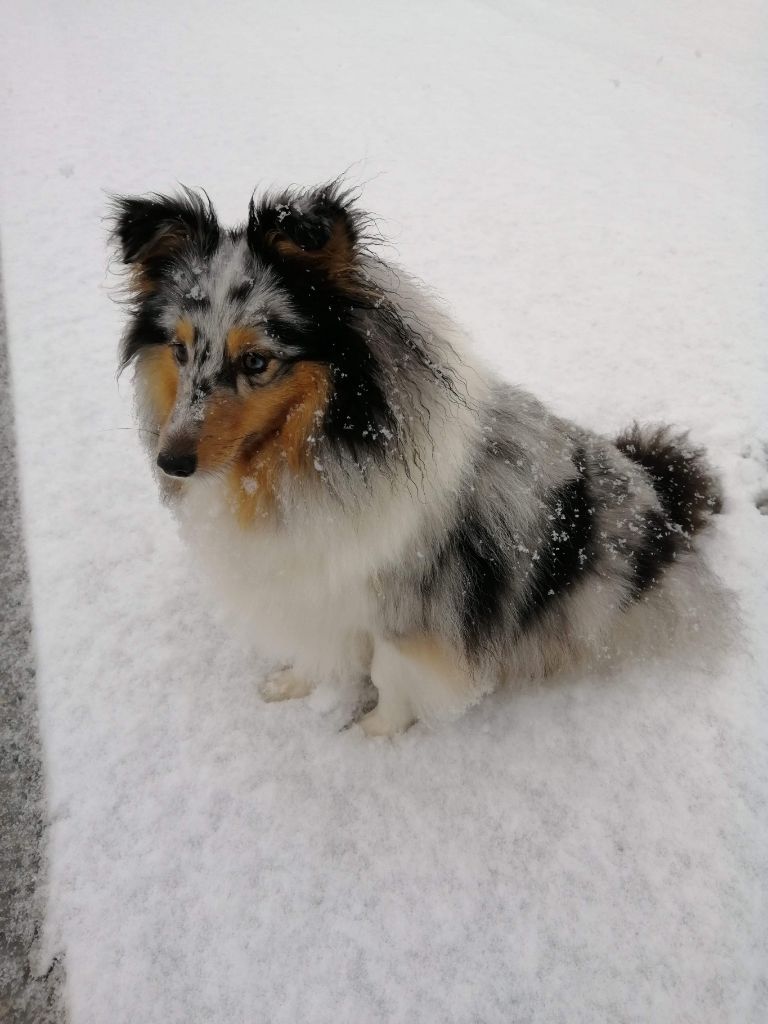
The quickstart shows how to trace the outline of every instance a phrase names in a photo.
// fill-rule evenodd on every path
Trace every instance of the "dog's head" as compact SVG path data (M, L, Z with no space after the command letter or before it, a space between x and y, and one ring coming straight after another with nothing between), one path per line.
M316 460L306 458L313 431L338 440L355 453L392 437L393 418L364 324L382 305L361 271L361 216L352 209L348 194L335 185L250 202L247 224L232 231L222 228L208 199L188 190L174 197L117 198L114 235L121 259L130 269L131 318L123 340L122 366L134 363L149 423L158 432L157 463L163 473L174 477L268 466L271 474L277 471L310 472Z

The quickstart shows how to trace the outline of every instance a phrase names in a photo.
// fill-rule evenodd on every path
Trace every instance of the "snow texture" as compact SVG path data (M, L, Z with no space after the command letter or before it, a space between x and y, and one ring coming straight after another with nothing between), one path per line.
M627 0L410 3L168 3L7 5L0 50L3 81L2 241L50 819L51 890L46 933L48 955L64 954L72 1024L459 1022L762 1024L768 1017L768 736L766 596L768 424L763 266L768 249L765 140L766 18L757 0L629 4ZM446 297L486 357L568 417L612 433L636 416L688 426L723 474L728 502L707 542L708 559L740 598L743 627L739 648L709 672L650 658L601 680L583 676L490 698L459 721L432 732L419 725L394 742L366 740L320 701L265 705L256 690L268 667L233 645L156 495L132 424L128 381L114 385L120 318L105 270L105 194L204 184L227 220L241 220L255 184L317 183L349 167L400 259Z

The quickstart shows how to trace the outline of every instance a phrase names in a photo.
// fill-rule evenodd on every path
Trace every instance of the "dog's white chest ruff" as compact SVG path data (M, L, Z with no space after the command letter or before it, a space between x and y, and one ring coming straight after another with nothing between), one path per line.
M339 676L349 670L350 652L373 627L375 599L370 582L372 552L359 537L351 537L338 520L317 518L303 527L283 532L269 523L241 526L223 488L208 481L191 483L176 509L183 539L212 582L225 617L248 643L277 661L289 662L312 674L316 680Z

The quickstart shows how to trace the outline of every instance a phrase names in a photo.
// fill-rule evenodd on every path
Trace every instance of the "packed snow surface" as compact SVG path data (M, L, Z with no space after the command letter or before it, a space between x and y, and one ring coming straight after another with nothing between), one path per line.
M63 953L72 1024L459 1022L762 1024L768 1017L768 738L766 618L768 415L763 272L767 238L765 99L768 28L758 0L538 2L211 2L7 4L0 46L3 84L2 245L49 802L50 897L41 968ZM393 245L389 251L444 295L486 358L563 413L598 431L615 432L636 416L688 426L723 474L727 504L706 542L708 560L739 597L742 632L735 649L707 671L650 657L600 680L584 675L490 698L461 720L432 732L419 725L395 741L367 741L321 701L263 705L256 687L268 666L232 643L156 495L131 419L129 382L114 383L121 310L111 301L105 242L107 193L173 189L177 181L206 187L225 220L240 221L256 184L317 183L348 169Z

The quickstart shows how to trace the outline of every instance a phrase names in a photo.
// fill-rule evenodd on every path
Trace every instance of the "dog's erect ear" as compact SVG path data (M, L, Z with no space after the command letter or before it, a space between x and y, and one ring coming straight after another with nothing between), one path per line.
M267 196L257 204L251 198L247 232L249 246L256 255L286 267L320 271L331 278L342 278L353 270L359 233L359 217L351 209L351 193L342 193L336 184L304 192L286 193L277 198Z
M219 226L211 203L190 190L184 190L183 194L172 197L154 195L147 197L119 197L114 200L115 222L113 236L118 245L122 261L139 271L144 286L153 285L171 259L185 249L192 248L204 257L214 251L219 239Z

